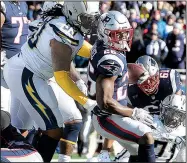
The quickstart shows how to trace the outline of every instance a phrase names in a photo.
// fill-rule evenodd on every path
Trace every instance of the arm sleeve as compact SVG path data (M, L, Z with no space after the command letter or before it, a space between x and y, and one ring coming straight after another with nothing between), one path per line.
M123 63L117 56L113 55L107 55L103 56L98 62L97 67L98 72L103 75L107 77L118 76L122 75L123 67L124 67Z
M173 90L173 93L175 93L179 91L179 90L183 90L181 88L181 82L180 75L176 70L172 69L170 72L170 78Z
M86 41L84 41L82 46L80 50L79 50L77 55L78 55L85 58L90 58L92 45Z

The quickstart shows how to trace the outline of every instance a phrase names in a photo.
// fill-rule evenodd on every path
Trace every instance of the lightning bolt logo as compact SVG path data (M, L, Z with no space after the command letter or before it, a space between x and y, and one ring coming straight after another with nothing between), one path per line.
M44 107L42 103L41 105L41 103L36 97L34 94L36 94L34 90L32 88L29 81L28 80L28 85L27 83L26 88L29 94L36 103L36 105L43 113L47 118L49 121L50 123L50 120L45 110L45 105Z

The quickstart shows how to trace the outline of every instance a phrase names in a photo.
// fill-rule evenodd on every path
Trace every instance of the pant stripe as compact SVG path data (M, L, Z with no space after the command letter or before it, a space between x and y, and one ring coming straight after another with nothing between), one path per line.
M28 100L33 107L40 115L44 121L46 126L46 130L49 129L59 128L58 127L58 126L56 118L48 105L42 100L38 94L33 82L33 73L29 70L26 68L24 68L22 75L22 86L25 94Z
M136 134L126 130L122 128L113 121L111 119L107 118L97 117L97 119L99 123L99 124L104 130L112 135L113 135L121 139L128 141L136 142L136 144L141 136L136 135Z

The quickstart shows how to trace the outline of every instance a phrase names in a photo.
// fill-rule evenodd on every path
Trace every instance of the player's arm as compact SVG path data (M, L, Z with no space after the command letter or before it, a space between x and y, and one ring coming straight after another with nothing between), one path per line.
M0 10L1 16L1 29L5 21L5 14L6 10L4 2L1 1L1 6Z
M78 55L85 58L90 58L91 53L90 52L92 48L92 45L86 41L84 40L83 44L80 50L79 50L77 55Z
M116 114L124 116L131 117L133 113L133 109L125 106L123 106L115 100L113 99L114 87L115 79L116 81L117 77L118 76L106 77L103 75L99 75L96 82L96 97L97 103L100 108L113 114Z
M55 79L59 86L70 96L76 101L82 105L86 108L90 107L90 106L94 105L92 100L88 99L88 97L81 92L81 91L73 81L71 78L70 74L70 70L71 60L72 50L70 46L66 44L60 42L55 39L52 39L50 42L52 59L52 63L54 74Z
M173 93L178 95L182 95L181 81L179 72L175 71L177 70L172 69L170 72L170 78L173 90Z

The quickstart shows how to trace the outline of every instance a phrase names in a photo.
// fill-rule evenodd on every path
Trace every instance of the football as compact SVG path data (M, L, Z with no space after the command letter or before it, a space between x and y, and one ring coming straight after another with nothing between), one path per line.
M136 81L138 81L140 76L145 72L145 69L140 65L133 63L128 63L127 65L129 77L129 84L134 84L138 82Z

